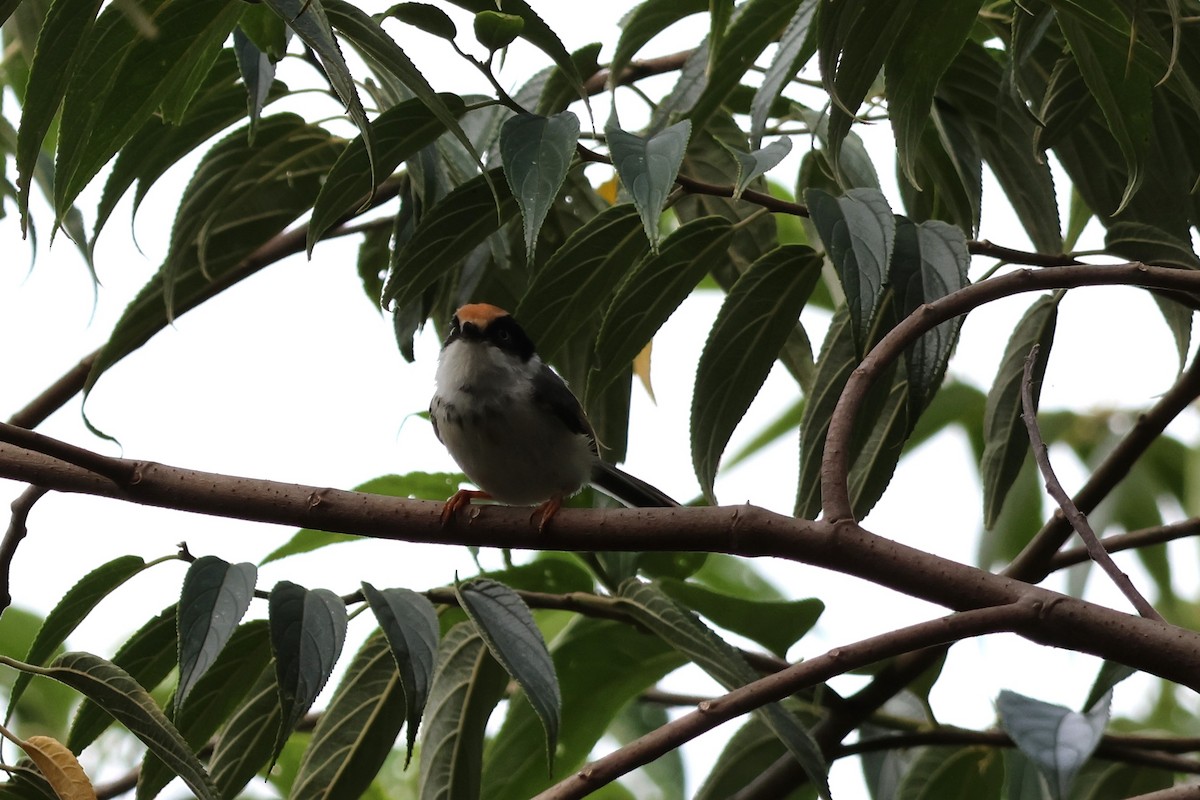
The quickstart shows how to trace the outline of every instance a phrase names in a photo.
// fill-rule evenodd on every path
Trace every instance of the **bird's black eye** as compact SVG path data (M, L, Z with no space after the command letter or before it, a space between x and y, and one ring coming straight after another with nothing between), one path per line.
M505 343L509 342L511 339L511 332L506 328L501 328L495 332L495 337L498 342Z

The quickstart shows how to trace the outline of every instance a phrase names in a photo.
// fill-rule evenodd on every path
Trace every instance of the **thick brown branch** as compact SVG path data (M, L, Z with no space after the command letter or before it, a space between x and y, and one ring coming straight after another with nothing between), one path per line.
M397 540L519 549L578 551L701 551L786 558L842 572L957 611L1031 601L1043 610L1036 624L1020 627L1016 632L1035 642L1073 649L1120 662L1200 690L1200 635L1159 622L1134 617L930 554L874 534L853 523L799 520L750 506L647 509L569 509L557 515L546 535L530 524L527 509L486 506L466 508L445 528L440 521L442 504L216 474L115 458L132 476L126 485L118 485L87 470L12 445L0 444L0 476L67 492L81 492L185 511Z

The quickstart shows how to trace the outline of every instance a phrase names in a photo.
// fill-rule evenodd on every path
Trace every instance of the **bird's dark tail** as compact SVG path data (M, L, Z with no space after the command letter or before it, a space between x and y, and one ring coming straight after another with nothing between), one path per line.
M592 482L595 486L628 506L637 508L674 507L680 504L652 485L608 463L598 462L592 473Z

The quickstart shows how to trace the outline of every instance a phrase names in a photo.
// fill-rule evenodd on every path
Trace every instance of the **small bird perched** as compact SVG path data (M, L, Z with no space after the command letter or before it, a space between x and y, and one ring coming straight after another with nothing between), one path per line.
M477 303L461 306L454 315L439 358L430 413L435 433L465 474L481 491L460 490L447 501L442 513L443 525L474 498L490 498L509 505L540 505L535 513L541 531L565 500L590 482L632 506L651 507L679 505L660 491L600 459L595 435L580 403L560 376L541 360L528 336L507 312L491 304Z

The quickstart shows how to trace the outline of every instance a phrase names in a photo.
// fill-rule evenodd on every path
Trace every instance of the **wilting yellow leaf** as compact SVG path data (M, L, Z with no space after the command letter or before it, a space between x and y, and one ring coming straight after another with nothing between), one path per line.
M619 180L614 171L613 177L601 184L597 189L598 195L611 205L615 205L617 201L617 197L619 189Z
M651 361L653 341L647 343L640 353L635 358L633 364L633 372L639 379L652 401L656 402L651 380Z
M35 735L24 741L17 742L38 768L61 800L96 800L97 796L91 782L72 752L60 742L48 736Z

